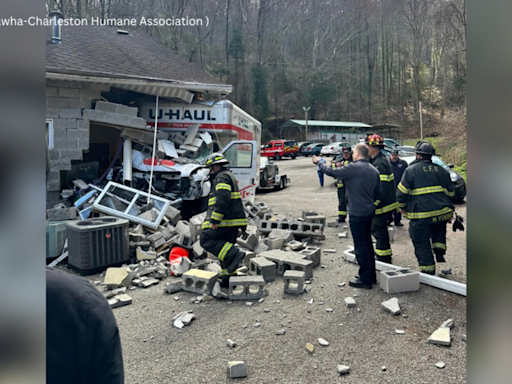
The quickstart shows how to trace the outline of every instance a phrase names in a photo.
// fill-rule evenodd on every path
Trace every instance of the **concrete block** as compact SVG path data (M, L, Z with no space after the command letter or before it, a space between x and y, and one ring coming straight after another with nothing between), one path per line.
M46 97L57 97L58 95L58 88L56 87L51 87L47 86L46 89Z
M254 251L256 255L258 255L264 252L268 251L268 246L262 241L258 241L258 242L254 248Z
M264 288L265 282L263 276L234 276L230 277L229 282L229 300L246 300L259 299L268 295Z
M85 129L67 129L66 132L66 138L69 139L74 139L79 140L77 139L84 140L89 140L89 136L90 134L89 130Z
M90 126L89 120L83 119L78 119L76 128L79 130L89 130Z
M306 256L306 260L310 260L313 262L312 266L313 268L321 264L321 248L312 246L309 246L304 249L300 251L299 250L299 254L302 254Z
M181 211L172 206L169 206L166 211L164 215L167 217L172 225L175 227L178 222L182 218Z
M47 107L46 110L46 117L49 118L58 118L59 116L59 108L57 107Z
M321 224L325 227L327 223L326 221L326 217L321 215L310 215L312 216L307 216L304 218L304 222L309 223L316 223Z
M111 308L117 308L123 306L129 305L132 303L132 299L129 295L125 294L121 294L121 295L116 296L108 300L108 302Z
M68 100L67 98L57 97L46 97L46 106L48 107L52 107L67 108L69 105Z
M380 271L380 286L385 292L390 293L396 293L416 291L420 289L420 273L416 271L412 271L408 269L399 269L391 271Z
M193 241L197 240L199 237L201 233L201 229L202 225L206 218L206 212L202 213L194 216L189 219L189 226L190 236Z
M237 242L241 247L246 248L252 251L255 247L257 244L259 239L258 238L254 233L247 233L241 237L237 238Z
M140 284L139 282L139 287L143 288L147 288L151 286L156 285L159 283L159 280L155 278L151 278L145 278L141 279Z
M201 294L205 294L210 295L213 287L214 286L218 276L218 274L213 272L196 269L192 269L182 275L184 282L184 290L190 292Z
M77 212L75 207L71 207L69 208L63 207L65 208L56 208L48 209L47 212L47 217L48 221L56 221L73 220L77 218Z
M77 140L73 139L69 139L57 138L54 141L54 149L77 149Z
M241 251L245 253L245 255L242 261L242 265L249 266L250 264L250 260L255 257L256 257L256 253L247 249L243 248L240 248Z
M310 280L313 276L313 271L312 269L313 261L302 259L303 255L299 254L298 255L294 252L288 252L276 250L271 251L263 252L260 256L264 257L273 262L277 264L276 275L281 277L285 272L287 270L301 271L305 272L305 278Z
M134 128L145 128L147 123L144 119L140 118L132 117L116 113L112 113L90 109L84 109L83 116L87 119L94 122L98 122L106 124L115 125Z
M301 294L304 292L305 276L305 272L301 271L296 271L288 270L283 274L284 282L284 292L291 294Z
M311 211L303 211L302 214L302 219L304 219L304 220L309 216L317 216L318 214L317 212Z
M247 377L247 373L246 366L245 362L241 361L232 361L228 362L228 368L229 374L231 379Z
M165 244L166 241L162 233L161 232L157 232L149 236L147 236L147 240L151 242L154 249L159 248L161 245Z
M144 251L140 246L136 248L136 256L137 260L141 261L144 260L153 260L157 258L156 252L152 251Z
M173 260L171 263L171 267L170 267L172 275L179 277L191 269L192 262L191 262L189 258L185 257L183 257L177 260Z
M62 160L82 160L83 156L83 151L79 149L61 149L63 150L59 150L60 158Z
M303 249L304 247L304 243L301 242L296 240L294 240L286 244L286 247L293 251L295 251L297 252Z
M451 341L450 328L446 327L443 327L438 329L433 333L431 335L428 339L428 342L434 344L438 345L449 346L451 345Z
M196 258L200 258L204 255L205 251L204 250L200 244L200 242L199 240L195 242L193 246L193 251L194 255Z
M290 230L274 229L270 232L269 237L276 238L282 238L286 244L287 243L288 243L294 240L295 240L293 233Z
M77 121L79 121L75 118L60 118L54 120L54 129L76 129L78 124Z
M275 238L269 237L265 239L264 238L264 243L267 245L270 250L281 249L283 248L284 240L283 238Z
M250 260L250 266L249 273L252 275L261 275L265 282L270 282L275 280L276 274L276 265L274 262L270 261L264 257L255 257Z
M167 284L164 290L166 293L170 294L182 291L184 286L184 281L181 279L177 280L175 280Z
M59 111L59 116L60 118L77 119L81 119L82 117L82 112L80 108L60 108Z
M80 89L70 88L58 88L58 95L59 97L72 98L79 98L80 96Z
M188 222L183 220L180 220L176 225L176 230L180 233L184 235L186 237L191 237L190 230L190 226Z

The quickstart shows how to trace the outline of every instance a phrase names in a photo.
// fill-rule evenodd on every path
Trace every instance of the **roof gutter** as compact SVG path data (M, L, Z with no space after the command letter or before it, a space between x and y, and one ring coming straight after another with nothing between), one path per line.
M48 67L46 73L46 78L51 79L61 80L89 82L113 85L114 86L119 85L149 87L160 87L174 89L179 89L187 91L208 92L226 95L232 92L233 88L231 85L213 84L199 83L179 81L169 80L154 78L141 78L125 76L116 76L91 73L65 73Z

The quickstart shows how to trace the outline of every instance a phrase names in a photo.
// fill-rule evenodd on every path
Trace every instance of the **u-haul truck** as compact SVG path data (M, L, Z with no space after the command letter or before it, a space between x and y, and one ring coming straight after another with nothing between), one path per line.
M213 138L213 152L222 152L231 163L229 167L237 179L242 198L247 200L254 201L256 188L259 184L259 175L261 132L261 123L253 117L228 100L224 100L216 102L206 102L196 101L190 104L161 101L156 112L154 102L143 103L139 109L141 117L145 119L150 126L154 126L157 115L158 130L172 132L185 132L190 125L199 124L199 132L208 132Z

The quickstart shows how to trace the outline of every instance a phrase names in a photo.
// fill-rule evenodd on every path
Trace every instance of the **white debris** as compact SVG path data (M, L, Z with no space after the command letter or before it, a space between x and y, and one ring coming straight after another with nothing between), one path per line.
M454 325L454 321L453 319L449 319L444 322L443 323L440 327L441 328L447 327L448 328L453 329Z
M340 374L348 374L350 371L350 367L345 365L338 365L337 368L337 372Z
M328 346L329 344L329 342L322 338L318 338L317 340L320 345L323 346Z
M445 327L443 328L439 328L433 333L431 335L428 339L428 342L433 344L440 345L449 346L451 343L450 328Z
M345 302L348 308L355 307L356 305L356 304L355 300L351 297L347 297L346 299L345 297Z
M435 366L440 369L442 369L447 365L443 362L441 361L437 363L436 362Z
M395 333L398 334L405 334L405 331L403 330L395 330Z
M394 315L398 315L401 313L401 309L397 298L393 298L388 300L381 303L382 307L387 311L393 314Z

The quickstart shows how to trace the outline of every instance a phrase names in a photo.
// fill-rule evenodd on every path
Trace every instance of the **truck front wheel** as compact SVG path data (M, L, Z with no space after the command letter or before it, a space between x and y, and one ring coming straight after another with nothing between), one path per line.
M281 159L281 155L280 157L279 153L275 153L275 157L274 157L276 161L280 160Z

